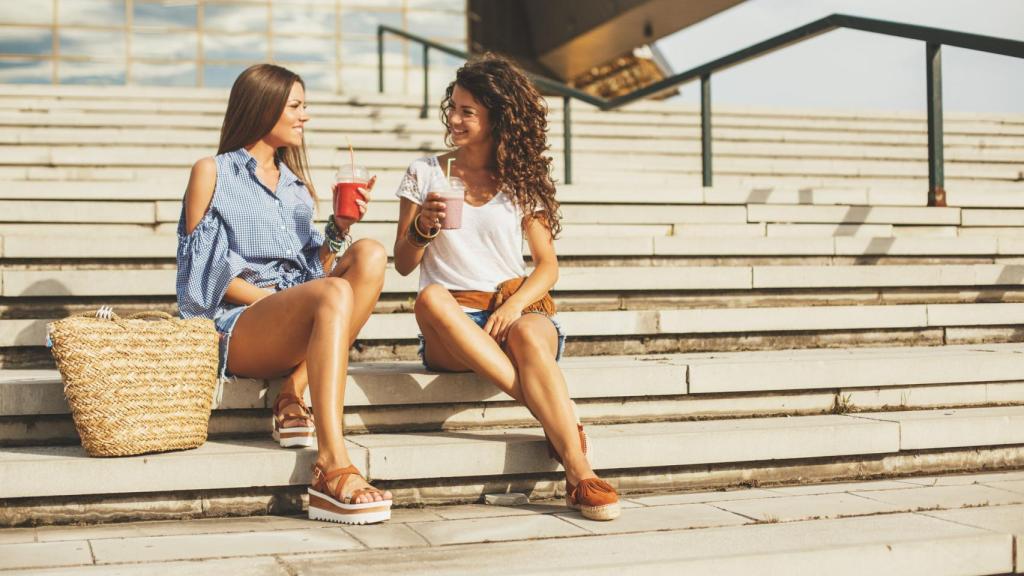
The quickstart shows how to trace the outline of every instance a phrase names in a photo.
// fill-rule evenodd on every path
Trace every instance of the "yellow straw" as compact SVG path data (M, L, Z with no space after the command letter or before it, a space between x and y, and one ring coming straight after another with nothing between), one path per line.
M451 175L451 165L454 160L454 158L449 158L447 161L447 171L446 178L450 179Z
M354 177L356 171L354 170L355 166L354 159L354 150L350 140L346 134L346 141L348 145L350 153L350 162L352 169L352 173Z

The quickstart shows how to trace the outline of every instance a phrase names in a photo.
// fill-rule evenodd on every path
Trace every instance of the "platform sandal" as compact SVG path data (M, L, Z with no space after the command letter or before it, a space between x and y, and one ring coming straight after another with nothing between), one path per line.
M325 472L319 465L313 465L312 484L308 490L309 499L308 516L310 520L328 521L349 524L367 524L383 522L390 519L392 503L391 499L361 503L353 502L362 494L384 494L379 490L371 486L358 489L346 495L342 492L350 476L355 475L363 478L358 469L351 465ZM333 479L339 479L332 491L329 486Z
M621 508L617 492L611 485L597 477L581 480L578 485L573 485L566 479L566 505L572 509L579 510L584 517L592 520L603 521L613 520L621 514Z
M294 394L286 392L282 392L276 397L273 408L273 429L272 438L279 443L281 447L310 447L315 445L316 437L313 415L306 406L303 400ZM284 408L292 405L299 406L299 414L282 414Z

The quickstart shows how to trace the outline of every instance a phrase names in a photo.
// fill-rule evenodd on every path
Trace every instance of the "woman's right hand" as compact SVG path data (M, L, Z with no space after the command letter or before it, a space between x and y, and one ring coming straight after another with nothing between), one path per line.
M445 218L445 209L446 205L441 194L434 192L430 192L427 196L420 209L417 223L421 231L425 232L434 229L440 228Z

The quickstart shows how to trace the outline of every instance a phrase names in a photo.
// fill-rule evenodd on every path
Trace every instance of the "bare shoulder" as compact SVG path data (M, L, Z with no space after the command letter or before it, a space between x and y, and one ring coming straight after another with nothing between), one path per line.
M214 157L204 157L195 162L191 170L190 180L190 184L195 181L215 183L216 177L216 163Z
M213 157L206 157L199 160L193 165L184 199L185 203L186 225L188 232L192 231L205 214L211 203L216 184L216 164Z

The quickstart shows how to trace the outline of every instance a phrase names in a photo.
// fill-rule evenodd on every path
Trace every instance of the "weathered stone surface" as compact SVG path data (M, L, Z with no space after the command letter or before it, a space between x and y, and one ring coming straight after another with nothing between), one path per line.
M417 523L410 526L433 546L439 546L477 542L496 542L520 540L527 540L586 535L587 531L549 515L530 515L517 517L516 522L510 522L506 517L464 519Z
M97 564L105 564L129 562L160 562L174 560L235 557L247 557L274 554L287 554L353 550L364 548L359 542L339 528L315 529L311 528L303 530L285 530L270 532L211 534L128 538L113 540L98 540L90 542Z
M0 544L0 569L7 570L67 566L91 565L93 561L88 542L80 540L65 542L30 543Z

